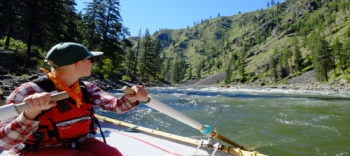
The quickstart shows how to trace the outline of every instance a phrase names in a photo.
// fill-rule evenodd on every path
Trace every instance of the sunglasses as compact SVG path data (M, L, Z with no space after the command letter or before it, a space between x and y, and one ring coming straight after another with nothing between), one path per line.
M95 59L91 58L86 58L92 62L90 63L94 63L95 61Z

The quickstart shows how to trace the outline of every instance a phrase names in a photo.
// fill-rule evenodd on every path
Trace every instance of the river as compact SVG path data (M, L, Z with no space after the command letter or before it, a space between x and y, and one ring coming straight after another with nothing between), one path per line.
M207 87L156 87L152 88L148 88L150 95L177 110L200 122L217 128L219 133L246 147L251 148L264 154L277 156L300 155L350 155L350 93L342 92L307 91L280 89L251 89L229 88ZM205 138L198 131L144 105L140 105L131 111L123 114L115 114L98 109L96 113L101 114L120 120L143 126L198 139ZM122 91L112 91L117 97L122 95Z

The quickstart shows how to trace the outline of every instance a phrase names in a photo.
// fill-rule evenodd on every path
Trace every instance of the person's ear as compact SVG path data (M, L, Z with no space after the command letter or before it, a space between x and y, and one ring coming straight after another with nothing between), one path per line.
M75 63L74 64L74 69L77 71L79 71L81 64L81 60Z

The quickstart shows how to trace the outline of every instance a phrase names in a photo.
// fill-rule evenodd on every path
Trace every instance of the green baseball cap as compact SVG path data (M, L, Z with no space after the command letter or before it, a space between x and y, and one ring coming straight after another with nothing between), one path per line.
M84 46L78 43L68 42L63 42L65 43L60 43L52 47L50 51L47 54L45 58L45 62L47 62L55 67L58 67L72 64L84 59L93 57L98 56L103 54L103 52L90 51Z

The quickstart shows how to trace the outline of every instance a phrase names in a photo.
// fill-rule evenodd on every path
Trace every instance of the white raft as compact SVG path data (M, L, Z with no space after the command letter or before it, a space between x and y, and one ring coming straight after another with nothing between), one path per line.
M107 143L112 146L117 148L123 155L128 156L138 156L142 155L163 156L207 156L211 155L220 156L231 156L235 155L240 156L264 156L256 151L247 151L236 148L226 146L210 140L198 140L191 138L172 134L136 125L121 121L98 115L95 115L99 120ZM103 139L100 133L96 133L95 137L103 142ZM1 152L0 156L8 156L8 151Z
M130 156L149 155L156 156L175 155L179 156L182 155L187 156L192 155L205 156L209 155L222 156L230 156L234 155L249 156L264 156L256 151L247 151L225 146L215 142L208 140L198 140L168 133L152 129L139 126L124 122L98 115L96 116L100 121L106 140L108 144L117 148L123 155ZM101 134L97 134L96 138L102 140Z

